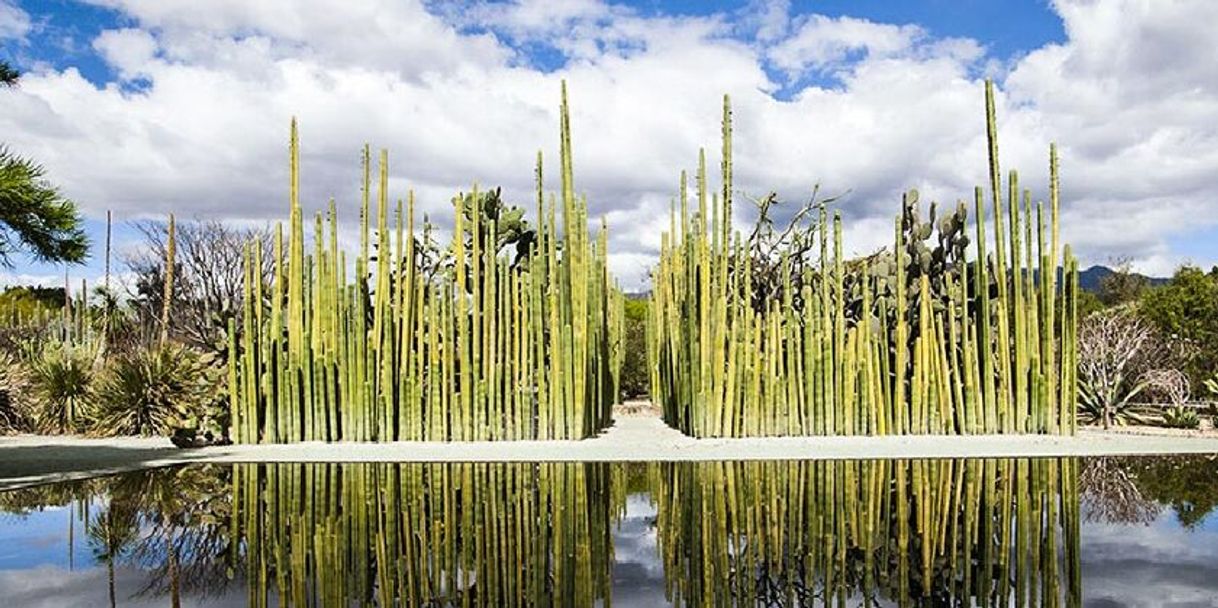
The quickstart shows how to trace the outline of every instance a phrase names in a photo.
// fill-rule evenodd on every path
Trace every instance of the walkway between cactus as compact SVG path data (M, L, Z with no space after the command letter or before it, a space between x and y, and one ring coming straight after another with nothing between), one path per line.
M274 445L242 445L180 450L163 438L127 438L93 439L39 436L0 437L0 490L150 467L203 462L384 462L600 461L781 460L826 459L1075 456L1188 453L1218 453L1218 437L1153 436L1086 430L1073 437L1043 435L831 437L696 439L682 435L654 415L618 415L612 427L596 438L578 441L363 443L305 443Z

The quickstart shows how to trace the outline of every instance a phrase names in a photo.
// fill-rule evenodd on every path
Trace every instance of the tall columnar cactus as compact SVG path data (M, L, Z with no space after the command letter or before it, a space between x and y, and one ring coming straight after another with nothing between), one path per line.
M1016 459L960 460L911 460L657 463L651 494L657 499L656 533L669 597L676 605L701 606L769 605L1016 606L1081 606L1078 461L1074 459Z
M791 277L789 253L777 262L787 285L797 278L800 291L784 289L780 297L758 297L753 292L752 250L731 232L731 109L725 96L723 123L722 192L716 194L708 225L705 155L699 154L696 214L687 210L684 175L653 279L648 335L653 393L670 425L695 436L1036 433L1073 433L1077 264L1067 247L1059 260L1059 185L1056 147L1050 147L1050 206L1047 226L1040 204L1032 218L1031 197L1011 171L1004 197L997 157L998 146L992 83L986 83L986 115L993 239L987 234L986 197L982 187L974 192L976 258L967 260L967 208L963 202L936 224L933 204L928 222L921 219L916 191L905 195L891 252L861 260L843 259L840 216L819 212L819 264L801 264L803 276ZM937 233L938 246L927 245Z
M560 203L543 191L540 153L537 166L538 223L531 242L517 245L515 259L500 251L500 231L520 231L519 217L485 213L486 192L474 191L454 198L455 229L441 264L430 263L416 232L414 193L391 204L387 152L379 153L374 183L371 151L364 149L360 249L351 265L339 247L336 204L312 219L312 239L307 239L299 189L299 145L294 121L290 141L289 222L275 233L273 282L264 286L257 268L262 253L255 242L247 249L244 312L240 328L233 324L230 343L236 352L229 375L235 441L244 442L447 440L574 439L593 435L608 424L616 394L614 346L619 339L621 298L607 268L607 227L602 223L595 239L589 237L586 201L576 195L572 175L570 125L564 84L561 110Z

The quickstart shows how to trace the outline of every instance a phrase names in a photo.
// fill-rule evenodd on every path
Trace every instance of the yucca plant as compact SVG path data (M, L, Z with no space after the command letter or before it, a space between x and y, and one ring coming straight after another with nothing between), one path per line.
M99 408L92 431L105 435L165 435L184 417L202 415L216 399L216 387L221 384L217 373L203 356L194 350L172 343L133 350L114 357L108 364L96 392Z
M843 257L841 215L829 214L825 204L800 210L794 223L774 239L766 219L769 197L763 200L760 224L747 237L733 231L732 128L730 100L724 96L720 190L712 192L704 153L700 153L692 203L683 173L655 271L648 325L652 391L670 425L695 436L1034 433L1072 433L1075 427L1077 268L1068 246L1059 245L1057 153L1050 145L1049 203L1034 205L1012 170L1004 189L997 157L997 132L992 85L986 84L986 113L989 144L990 197L979 187L973 192L974 239L968 238L968 205L959 201L954 212L936 222L934 204L927 220L919 213L917 191L906 194L895 222L893 247L885 253L852 261ZM966 257L970 240L978 246L974 260Z
M94 413L93 401L94 379L100 366L98 352L94 347L63 342L48 344L33 356L30 363L31 379L36 406L35 427L42 433L66 433L82 431L90 422Z

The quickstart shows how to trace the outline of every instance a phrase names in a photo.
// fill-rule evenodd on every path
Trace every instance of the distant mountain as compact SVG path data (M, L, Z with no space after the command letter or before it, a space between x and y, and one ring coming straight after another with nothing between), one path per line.
M1102 280L1106 277L1115 273L1113 269L1100 265L1096 265L1079 272L1079 285L1082 290L1097 293L1100 288ZM1167 283L1170 279L1162 277L1151 277L1134 273L1135 276L1141 276L1147 280L1148 285L1153 286L1158 286Z

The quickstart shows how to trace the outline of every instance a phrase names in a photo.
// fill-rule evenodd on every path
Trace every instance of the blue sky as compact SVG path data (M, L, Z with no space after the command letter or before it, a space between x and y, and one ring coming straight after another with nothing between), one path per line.
M141 0L0 0L0 56L27 72L19 89L0 92L0 132L9 146L44 163L52 180L81 205L99 247L105 210L114 210L119 253L136 238L126 221L168 213L262 225L283 216L283 144L290 117L302 120L306 200L352 199L358 173L355 151L366 141L393 151L392 182L399 193L415 188L424 210L443 220L451 193L474 182L501 185L512 198L528 197L534 151L553 156L558 80L567 79L572 90L578 186L613 228L613 268L627 285L641 286L656 249L677 172L692 167L699 145L717 151L718 98L732 94L737 118L737 182L745 198L774 190L786 198L804 198L814 185L849 194L839 204L847 220L847 251L864 254L886 244L889 219L904 188L917 187L927 197L951 202L985 180L979 93L985 76L997 80L1004 169L1017 167L1037 198L1043 198L1047 144L1058 141L1063 163L1063 233L1089 265L1126 257L1145 273L1166 274L1183 262L1208 266L1218 260L1218 126L1218 53L1204 24L1218 19L1218 3L1190 0L1152 8L1140 0L916 1L731 2L574 0L557 4L531 0L465 3L314 0L215 0L205 5ZM61 277L58 268L24 264L0 276L7 283ZM96 260L71 274L96 279L102 265Z

